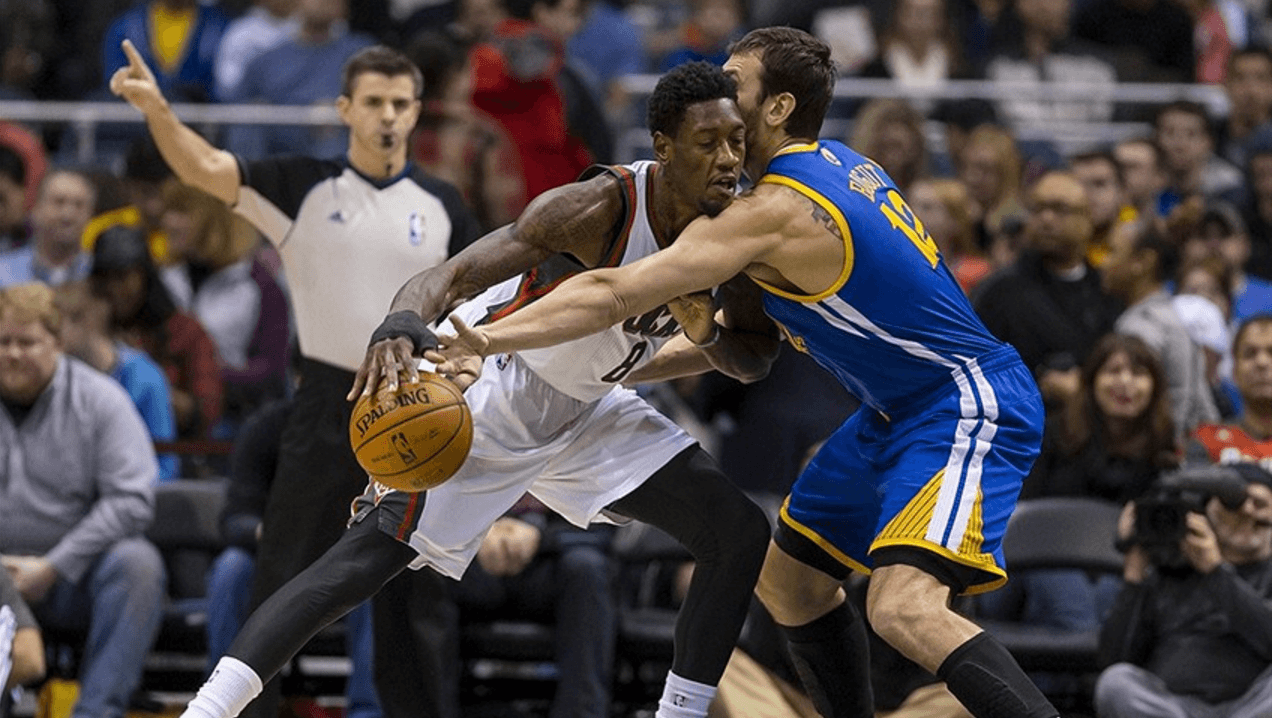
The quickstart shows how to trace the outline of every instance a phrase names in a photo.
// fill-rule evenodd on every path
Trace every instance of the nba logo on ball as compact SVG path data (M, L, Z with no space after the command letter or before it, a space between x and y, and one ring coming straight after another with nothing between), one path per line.
M472 416L460 390L448 380L434 373L421 372L419 382L400 381L396 392L382 388L373 396L362 395L355 406L349 424L350 442L360 466L378 483L401 491L416 492L433 488L453 476L467 457L472 444Z

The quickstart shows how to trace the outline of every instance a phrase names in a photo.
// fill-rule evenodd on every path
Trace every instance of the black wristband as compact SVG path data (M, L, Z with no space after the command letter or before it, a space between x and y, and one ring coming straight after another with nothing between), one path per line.
M369 345L373 345L384 340L402 337L408 338L413 343L413 353L420 356L425 350L436 349L439 344L437 337L420 315L412 311L402 310L388 315L372 334Z

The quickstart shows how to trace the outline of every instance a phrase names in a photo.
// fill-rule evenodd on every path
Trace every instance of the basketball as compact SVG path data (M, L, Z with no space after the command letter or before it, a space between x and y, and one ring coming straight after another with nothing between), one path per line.
M469 455L473 435L472 416L460 390L448 380L438 374L421 371L419 383L410 383L402 376L396 394L383 387L372 396L361 396L354 407L349 425L350 441L359 464L373 479L386 486L405 492L418 492L436 487L453 476Z

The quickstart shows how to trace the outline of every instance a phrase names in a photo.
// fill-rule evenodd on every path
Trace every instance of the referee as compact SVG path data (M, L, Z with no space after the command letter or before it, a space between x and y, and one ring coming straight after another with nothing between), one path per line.
M182 181L221 199L254 224L279 250L288 280L303 359L302 382L282 439L277 474L263 521L266 530L259 543L253 605L258 604L333 545L344 528L351 500L362 492L367 480L349 448L347 428L351 407L345 399L373 331L380 323L397 289L418 271L441 263L478 236L478 227L454 188L407 163L408 140L419 116L422 81L419 69L400 53L378 45L355 54L344 67L342 93L335 104L349 132L348 156L340 161L291 156L250 162L213 146L175 116L137 50L126 39L122 45L130 63L113 74L110 88L140 110L163 157ZM431 572L408 572L386 587L374 600L377 654L395 658L377 662L376 683L386 717L430 716L434 706L451 706L455 667L417 664L411 659L443 664L445 626L427 625L439 612L408 609L434 605L442 596L442 579ZM258 699L257 714L272 717L277 706ZM427 676L437 677L434 685L420 685Z

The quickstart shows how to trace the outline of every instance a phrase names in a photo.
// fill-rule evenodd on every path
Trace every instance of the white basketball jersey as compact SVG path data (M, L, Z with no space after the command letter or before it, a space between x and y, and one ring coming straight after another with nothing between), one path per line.
M604 395L636 368L646 363L680 327L664 304L652 311L591 335L551 347L518 352L523 362L552 387L578 400L591 402ZM661 249L651 226L647 200L657 164L649 160L607 169L620 181L627 200L623 228L611 246L600 266L612 267L630 264ZM470 325L490 322L530 303L570 276L587 269L564 254L556 256L525 274L492 287L454 311Z

